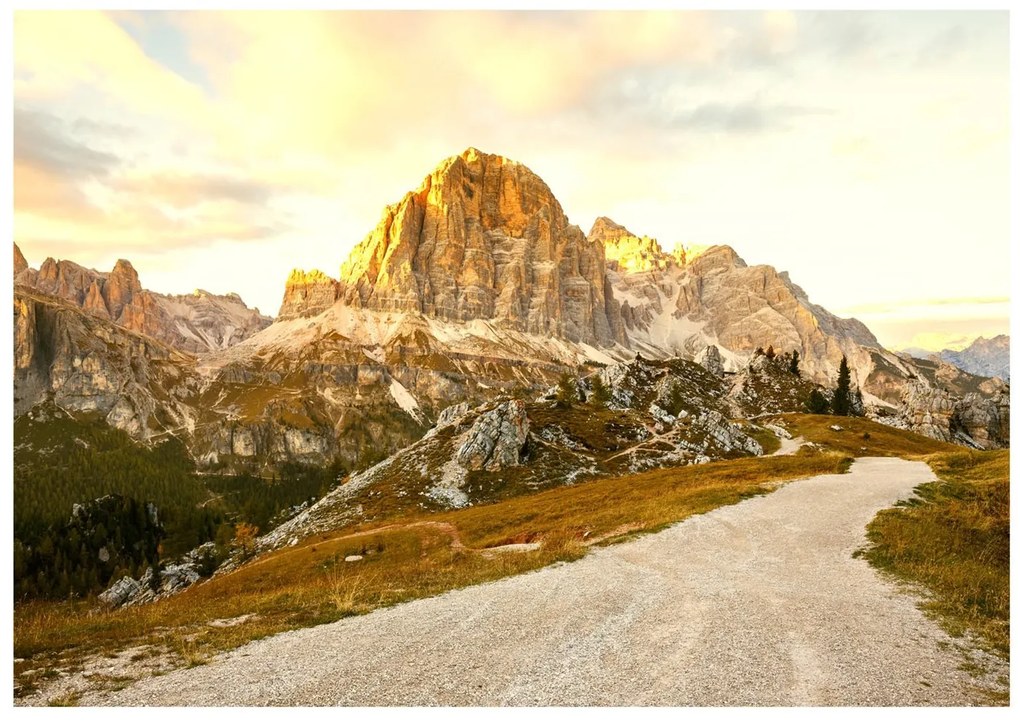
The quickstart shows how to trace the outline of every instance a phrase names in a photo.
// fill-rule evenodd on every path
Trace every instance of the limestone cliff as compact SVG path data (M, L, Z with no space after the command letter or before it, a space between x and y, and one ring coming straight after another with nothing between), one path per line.
M605 217L598 217L588 235L589 241L602 243L605 247L606 265L610 270L620 270L628 272L638 272L654 270L662 270L677 263L674 257L663 252L658 242L647 236L638 237L626 228Z
M277 318L281 320L315 315L327 309L338 300L339 282L318 270L305 271L294 268L287 280L283 299Z
M197 390L191 358L153 339L127 330L106 320L84 312L69 302L33 292L23 287L14 289L14 409L16 415L50 399L67 411L100 414L109 424L143 440L161 431L186 427L192 414L185 401Z
M439 319L456 321L491 320L514 330L601 345L626 342L618 310L605 279L605 251L602 243L589 241L581 230L570 223L547 185L524 165L471 148L443 162L414 190L397 203L386 208L378 225L353 251L341 270L341 297L346 305L386 311L419 312Z
M47 258L37 270L30 268L15 243L14 250L15 284L67 301L89 313L187 352L202 353L227 347L248 337L268 326L271 320L254 309L249 309L237 294L219 296L199 290L189 295L164 295L144 289L132 264L126 260L118 260L110 273L104 273L86 268L71 261Z

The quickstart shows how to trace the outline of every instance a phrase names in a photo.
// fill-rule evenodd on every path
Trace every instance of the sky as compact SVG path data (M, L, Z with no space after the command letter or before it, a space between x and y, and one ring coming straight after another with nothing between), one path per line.
M165 12L17 12L14 16L14 237L33 267L50 255L108 271L119 257L132 260L145 287L162 292L238 292L249 304L275 316L290 268L318 268L335 277L350 249L375 227L384 207L416 187L438 162L471 146L523 162L547 182L572 222L586 231L600 214L664 244L729 244L750 264L766 263L787 271L817 305L863 320L887 347L943 348L1009 331L1009 22L1007 12Z

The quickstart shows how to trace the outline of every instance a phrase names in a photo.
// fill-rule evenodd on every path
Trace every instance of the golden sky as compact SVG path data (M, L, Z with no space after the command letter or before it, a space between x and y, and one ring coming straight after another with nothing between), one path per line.
M145 286L162 292L231 291L275 315L290 267L318 268L334 276L349 250L375 226L384 205L397 201L443 159L471 145L524 162L547 181L572 221L586 230L602 214L665 245L727 243L751 263L768 263L788 272L816 304L863 319L889 347L956 343L1009 330L1009 24L1006 12L235 12L18 12L14 15L14 235L32 265L51 255L108 271L120 256L133 261Z

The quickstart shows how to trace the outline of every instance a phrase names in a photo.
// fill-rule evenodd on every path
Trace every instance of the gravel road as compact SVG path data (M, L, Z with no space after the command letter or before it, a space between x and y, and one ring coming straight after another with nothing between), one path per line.
M975 699L971 677L959 670L960 657L944 643L950 639L916 608L916 602L851 554L864 543L864 528L878 510L910 495L912 487L934 479L927 465L895 459L860 458L849 474L820 476L788 484L773 493L692 518L662 532L592 552L582 560L325 625L270 637L215 658L209 664L146 679L113 694L81 698L81 704L148 705L779 705L966 705Z

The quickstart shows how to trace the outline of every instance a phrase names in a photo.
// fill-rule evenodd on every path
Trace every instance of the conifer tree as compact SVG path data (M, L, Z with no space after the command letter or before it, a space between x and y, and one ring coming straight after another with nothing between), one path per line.
M850 374L845 354L842 358L839 370L836 390L832 402L832 414L844 416L849 415L851 406L850 385Z
M564 373L559 379L557 387L556 398L559 405L563 407L568 407L572 405L576 398L576 383L573 377L569 373Z
M789 366L789 371L794 375L798 377L800 376L799 361L800 358L799 353L796 349L793 349L792 355Z
M592 375L591 384L591 391L590 400L593 405L599 408L604 408L608 403L610 399L610 394L608 388L606 387L598 373Z

